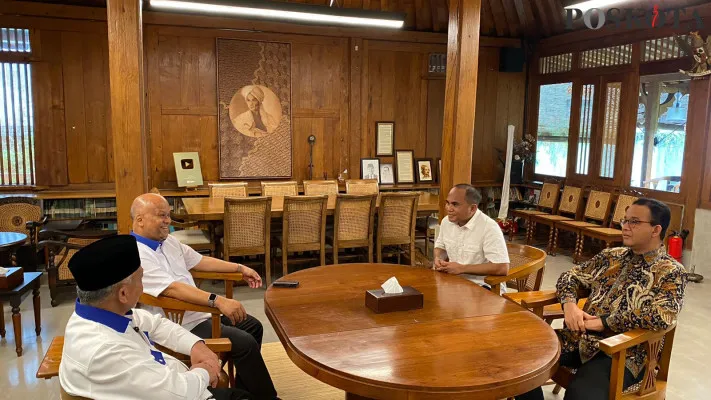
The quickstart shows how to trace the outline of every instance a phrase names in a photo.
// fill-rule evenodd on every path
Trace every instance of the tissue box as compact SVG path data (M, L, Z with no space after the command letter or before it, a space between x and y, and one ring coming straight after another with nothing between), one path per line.
M366 291L365 298L365 302L367 307L376 313L384 313L398 311L404 311L423 308L423 296L421 292L409 286L403 286L403 293L395 294L386 294L383 289L371 290Z
M8 269L8 273L4 276L0 276L0 290L9 290L14 288L18 286L23 283L24 279L23 269L19 267L11 267L6 269Z

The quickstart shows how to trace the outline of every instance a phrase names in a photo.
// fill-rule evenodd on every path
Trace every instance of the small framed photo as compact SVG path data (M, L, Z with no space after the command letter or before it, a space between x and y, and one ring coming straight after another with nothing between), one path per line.
M385 163L380 165L380 184L394 184L395 182L394 168L392 163Z
M417 173L417 181L423 183L430 182L434 182L434 177L432 165L432 159L416 159Z
M379 173L380 173L380 159L374 159L362 158L361 161L361 179L375 179L380 183Z
M376 123L376 156L393 156L394 146L394 127L395 123L388 121L380 121Z
M415 183L414 166L414 152L411 150L397 150L395 155L396 161L396 171L397 183Z

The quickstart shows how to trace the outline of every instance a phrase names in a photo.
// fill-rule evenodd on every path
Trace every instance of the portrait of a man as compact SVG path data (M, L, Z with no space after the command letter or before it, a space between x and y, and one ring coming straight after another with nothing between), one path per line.
M380 183L379 174L380 165L378 159L361 159L361 179L371 179L378 180Z
M234 96L230 109L230 114L233 125L237 131L247 136L254 137L263 137L275 131L279 124L281 117L281 109L278 98L269 88L259 85L249 85L239 90ZM245 107L246 105L246 110L242 111Z
M418 180L420 182L432 182L433 180L431 161L432 160L427 159L423 160L417 160L417 164Z

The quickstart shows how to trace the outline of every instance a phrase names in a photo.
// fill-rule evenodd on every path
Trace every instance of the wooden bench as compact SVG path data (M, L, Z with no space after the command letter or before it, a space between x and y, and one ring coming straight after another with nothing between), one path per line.
M44 357L36 374L37 378L49 379L58 376L61 359L63 350L64 338L63 336L54 337Z

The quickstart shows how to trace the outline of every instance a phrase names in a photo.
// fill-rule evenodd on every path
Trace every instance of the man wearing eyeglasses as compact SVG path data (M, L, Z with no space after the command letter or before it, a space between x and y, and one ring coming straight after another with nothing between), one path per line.
M590 260L562 274L557 283L557 295L564 309L565 327L557 332L561 345L560 365L578 369L565 394L565 400L608 399L612 359L598 349L598 342L605 338L634 329L664 330L674 322L682 307L687 277L684 267L667 254L663 244L663 239L670 222L670 209L663 203L652 199L640 198L628 208L621 222L624 247L606 249ZM648 354L641 344L627 350L623 387L627 388L641 381ZM542 390L538 388L515 398L519 400L545 399ZM577 295L578 291L590 291L588 299L582 311L577 305Z

